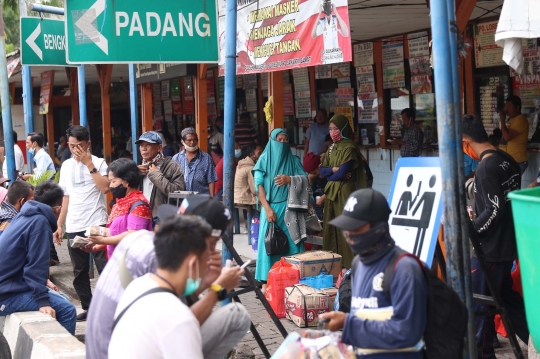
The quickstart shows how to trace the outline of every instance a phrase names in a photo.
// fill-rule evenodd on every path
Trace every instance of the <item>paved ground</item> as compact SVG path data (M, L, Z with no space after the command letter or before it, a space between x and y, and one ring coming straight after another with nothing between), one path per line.
M252 320L271 354L277 349L283 340L283 338L266 312L260 301L256 298L254 293L247 293L240 297L243 304L250 313ZM65 241L62 246L57 246L57 249L61 264L51 268L51 279L60 289L70 296L78 311L82 311L80 303L72 285L73 276L69 256ZM245 258L256 258L256 254L247 243L247 235L234 235L235 247L241 256ZM515 358L509 343L505 338L499 337L503 348L496 350L497 358L502 359L511 358ZM246 336L242 342L250 346L256 355L257 359L264 358L263 354L250 331ZM86 328L86 322L77 323L76 336L83 341ZM281 319L281 321L289 333L299 329L293 323L286 319ZM526 345L520 342L525 358L527 358L527 349ZM95 273L96 278L91 280L92 286L94 288L98 276L97 269ZM219 249L222 244L218 244Z

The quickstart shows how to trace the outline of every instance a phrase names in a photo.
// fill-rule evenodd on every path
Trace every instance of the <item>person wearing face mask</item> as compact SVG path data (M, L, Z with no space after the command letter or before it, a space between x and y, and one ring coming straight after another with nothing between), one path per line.
M109 165L108 172L108 176L110 183L110 191L116 201L109 216L106 227L110 229L110 236L106 237L92 235L88 238L92 241L85 248L90 252L95 252L100 250L104 250L106 245L107 258L111 258L114 250L118 243L130 233L143 229L152 230L152 215L148 201L139 189L139 187L142 177L139 169L133 161L125 158L120 158Z
M342 257L344 267L349 268L354 256L341 231L335 227L327 224L333 219L340 215L348 196L358 189L367 187L367 176L360 151L354 141L354 133L347 118L342 115L335 115L330 121L329 130L333 143L322 158L320 169L320 176L328 181L324 190L325 195L323 220L324 224L323 231L323 250L339 253Z
M162 222L156 232L154 240L157 270L132 281L122 295L115 313L115 320L108 353L109 359L124 358L171 358L180 356L186 358L203 359L201 330L196 317L180 299L196 292L201 282L200 274L206 271L206 261L209 254L206 239L211 233L211 226L201 218L188 216L183 216Z
M54 240L59 246L63 239L62 227L65 221L66 235L68 239L68 247L74 274L73 285L81 301L83 312L78 315L78 320L82 321L86 319L86 315L92 296L88 269L91 263L89 254L79 248L71 248L71 241L77 236L86 237L85 233L91 225L105 225L107 221L106 194L109 189L109 181L107 177L107 165L104 159L96 157L90 153L91 144L89 131L86 127L74 125L67 129L66 135L68 139L68 146L73 156L62 164L60 175L59 185L64 191L64 197L61 214L58 220L58 228L54 234ZM101 273L107 262L104 251L94 253L93 257L98 273Z
M513 289L513 281L511 275L513 263L517 256L516 239L511 204L507 196L509 192L520 189L521 183L520 164L509 154L491 145L481 120L467 114L463 120L463 136L462 141L463 151L479 163L475 173L474 182L474 211L476 215L472 220L472 225L484 252L493 283L500 294L507 310L517 335L526 343L529 337L527 323L525 319L524 305L522 297ZM493 316L476 317L476 341L479 358L495 358L493 344L496 334ZM477 257L473 254L471 261L471 269L473 293L492 296L485 282L484 275ZM475 312L488 310L487 306L476 303Z
M216 244L231 223L231 215L222 203L207 195L195 195L187 198L179 208L169 205L161 205L159 212L164 224L175 223L179 217L202 217L212 228L206 239L209 255L206 261L206 271L200 271L201 279L199 287L191 296L180 298L183 303L188 305L200 324L203 354L205 359L216 359L224 357L246 334L251 323L249 314L241 304L232 303L214 310L215 306L227 292L237 287L244 271L238 266L221 268L221 251L216 250ZM86 355L88 359L105 359L109 357L108 353L115 313L124 290L133 279L139 278L149 273L155 273L158 266L154 241L157 233L142 230L129 235L119 244L96 285L95 295L89 313L85 340L87 347ZM206 291L205 296L199 295Z
M217 181L215 184L215 195L221 202L223 199L223 174L224 158L222 157L215 168L217 176ZM237 142L235 142L235 148L234 152L235 160L235 164L234 168L235 168L242 154L242 150Z
M13 219L20 211L24 203L34 199L34 187L30 183L23 181L16 181L8 188L6 199L1 202L0 213L0 236L5 231Z
M396 139L387 141L391 144L399 146L401 157L419 157L421 153L423 145L423 133L419 126L415 123L415 109L407 108L401 111L402 125L404 126L405 130L402 140Z
M183 148L185 149L173 157L173 160L177 162L183 170L186 189L184 190L197 192L200 194L210 194L212 197L215 193L215 183L218 179L212 158L209 154L199 149L198 144L198 135L193 127L188 127L181 131Z
M235 172L234 189L234 203L244 205L254 205L257 203L254 177L252 171L263 151L262 147L252 142L246 149L247 156L239 161Z
M44 141L43 135L40 133L32 132L27 136L26 147L28 152L33 155L33 158L35 163L34 174L26 174L20 177L25 180L27 180L32 176L36 177L40 176L46 172L49 172L50 174L47 179L51 178L56 172L53 161L48 153L43 149Z
M351 194L344 206L343 213L329 223L343 231L348 244L359 259L352 278L352 296L350 313L331 311L318 317L329 321L326 327L332 331L343 330L342 342L361 349L379 349L383 352L375 355L362 355L357 352L357 358L369 358L392 359L404 358L423 359L422 340L427 321L427 287L422 270L415 259L410 257L403 257L396 264L390 287L390 299L383 291L384 272L388 262L393 258L394 253L398 248L390 234L388 221L391 211L385 198L381 193L371 189L362 189ZM387 314L388 319L384 320L361 319L372 316L376 311Z

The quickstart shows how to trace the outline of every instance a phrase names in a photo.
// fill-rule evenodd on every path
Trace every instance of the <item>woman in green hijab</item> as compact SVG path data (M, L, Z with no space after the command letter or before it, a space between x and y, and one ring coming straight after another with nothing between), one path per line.
M329 130L333 143L322 158L320 170L320 175L328 180L325 190L326 198L324 206L323 250L341 254L344 267L350 268L354 255L341 230L327 223L340 215L350 194L358 189L367 187L367 179L360 151L354 140L354 133L347 118L342 115L334 115L330 121Z
M253 169L256 191L262 206L260 217L259 235L256 274L256 279L265 282L268 278L268 273L273 264L283 256L293 255L305 251L303 242L297 244L292 240L284 220L291 180L291 176L300 175L308 177L299 158L293 155L288 144L288 137L284 129L277 128L271 132L270 140ZM287 235L289 244L289 254L267 256L264 239L269 222L275 222L283 231Z

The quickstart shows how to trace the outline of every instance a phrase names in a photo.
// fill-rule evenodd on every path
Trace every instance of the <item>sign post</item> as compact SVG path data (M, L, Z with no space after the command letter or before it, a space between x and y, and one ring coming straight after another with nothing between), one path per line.
M175 1L157 0L150 2L142 0L71 0L65 2L65 26L67 37L67 62L75 64L160 63L209 63L218 61L217 0L199 0L195 1L185 0Z
M23 65L34 66L34 65L49 66L69 66L66 61L66 40L63 20L49 19L43 19L36 17L21 17L20 33L21 35L21 60Z

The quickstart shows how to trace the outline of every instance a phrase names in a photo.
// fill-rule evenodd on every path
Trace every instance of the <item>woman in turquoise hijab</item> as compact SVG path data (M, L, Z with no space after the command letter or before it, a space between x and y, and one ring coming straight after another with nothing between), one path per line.
M290 235L284 220L289 190L289 185L291 181L291 176L300 175L308 177L298 156L293 156L288 143L288 137L284 129L277 128L271 132L270 140L253 169L256 191L263 208L260 215L260 220L257 263L255 276L258 281L267 281L268 273L273 264L283 256L293 255L304 251L304 243L295 244ZM289 254L267 256L264 240L269 223L274 221L283 231L287 235L289 243Z

